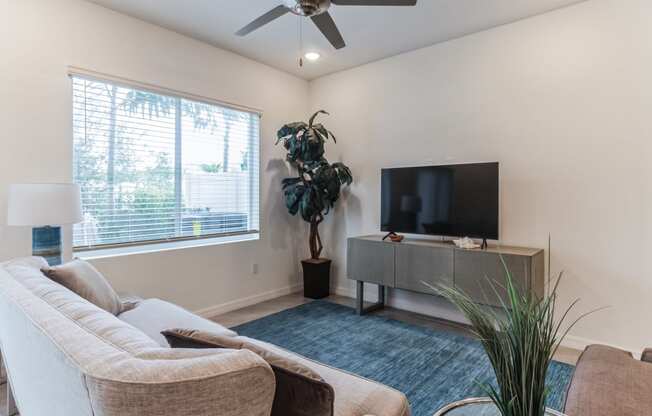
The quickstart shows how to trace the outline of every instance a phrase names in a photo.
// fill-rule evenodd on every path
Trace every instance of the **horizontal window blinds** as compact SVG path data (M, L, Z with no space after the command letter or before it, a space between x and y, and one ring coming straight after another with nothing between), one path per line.
M259 224L259 164L260 118L258 114L129 87L72 75L73 88L74 180L81 186L84 221L74 227L74 245L76 250L238 234L258 232Z

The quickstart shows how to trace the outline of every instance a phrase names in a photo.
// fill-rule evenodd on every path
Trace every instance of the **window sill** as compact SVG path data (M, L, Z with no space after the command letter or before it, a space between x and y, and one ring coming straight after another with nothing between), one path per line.
M220 237L192 240L165 242L138 246L138 245L133 246L91 250L87 250L78 252L73 252L74 257L86 260L90 260L151 253L176 250L199 247L211 246L259 240L260 234L254 234Z

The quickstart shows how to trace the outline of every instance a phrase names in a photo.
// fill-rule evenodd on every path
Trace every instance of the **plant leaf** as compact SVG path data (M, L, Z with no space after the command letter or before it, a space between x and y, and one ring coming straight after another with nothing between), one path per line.
M287 150L286 160L298 169L299 176L282 180L282 186L288 211L293 215L300 214L303 219L309 222L328 214L338 200L340 196L342 186L351 184L353 180L351 170L342 163L335 163L331 165L324 156L325 152L324 143L331 137L335 140L334 136L323 124L314 122L320 114L329 115L327 111L321 110L314 113L310 118L308 123L302 122L289 123L278 129L276 145L283 142L283 147Z
M498 385L498 389L486 384L481 385L503 416L543 416L545 411L545 402L550 390L546 387L546 378L549 364L559 344L578 320L583 319L587 314L581 315L577 320L573 321L568 329L562 333L560 327L576 304L574 301L560 316L555 311L558 285L561 275L551 292L542 298L537 297L532 291L519 292L508 268L501 256L506 275L506 300L502 304L499 314L477 304L467 294L453 287L441 286L436 288L423 282L438 294L445 297L461 311L472 324L472 330L482 344L494 370ZM490 281L494 293L498 296L497 283Z
M312 127L314 121L319 114L330 115L329 113L323 110L318 110L320 111L315 112L311 117L308 124L309 127Z

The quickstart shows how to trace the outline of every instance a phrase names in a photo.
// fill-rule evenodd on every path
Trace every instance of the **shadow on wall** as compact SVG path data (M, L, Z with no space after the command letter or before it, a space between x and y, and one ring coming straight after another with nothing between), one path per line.
M346 285L346 258L347 238L360 234L361 215L362 216L360 199L346 187L342 192L340 200L324 225L324 242L326 250L325 255L333 260L331 275L332 276L331 285L333 290L339 287Z
M307 244L301 218L290 215L286 207L282 189L282 180L293 175L284 159L272 159L267 164L266 171L270 176L272 188L268 194L268 199L265 205L270 208L267 213L268 219L268 224L274 223L282 226L277 228L279 234L269 235L270 245L274 250L288 250L292 253L292 257L287 261L292 261L296 269L297 273L292 278L296 279L299 274L299 267L302 253Z

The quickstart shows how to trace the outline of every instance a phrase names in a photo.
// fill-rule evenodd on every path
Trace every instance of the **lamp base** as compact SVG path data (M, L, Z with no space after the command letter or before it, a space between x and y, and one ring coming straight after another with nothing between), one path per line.
M62 263L61 242L61 227L55 227L48 226L44 227L33 228L32 233L32 249L33 255L45 258L50 266L60 265Z

